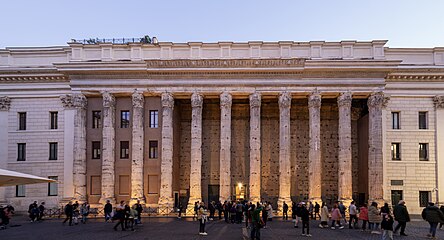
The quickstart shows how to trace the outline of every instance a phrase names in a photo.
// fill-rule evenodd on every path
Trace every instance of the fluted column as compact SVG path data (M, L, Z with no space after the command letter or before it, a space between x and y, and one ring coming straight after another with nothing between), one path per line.
M7 169L8 149L8 118L11 101L9 97L5 96L1 96L0 99L0 168L3 169ZM7 204L6 199L6 188L4 187L0 187L0 205Z
M339 200L343 202L347 207L352 200L352 160L351 137L351 116L352 94L349 92L345 92L340 95L337 100L339 109L339 126L338 133L339 137L338 172L338 194Z
M261 97L260 93L255 92L249 96L250 106L250 168L249 185L250 201L255 203L261 200L261 130L260 126L261 120L261 110L260 112L261 104Z
M384 202L383 195L383 150L382 146L383 142L382 131L382 109L385 105L388 99L384 95L382 92L373 92L368 99L369 117L369 152L368 158L369 180L368 178L369 186L369 200L378 202L380 204Z
M219 198L222 203L227 200L231 200L231 118L232 96L227 92L223 92L220 96L221 121L220 140L220 196Z
M321 189L322 179L322 169L320 141L320 120L321 98L321 94L316 90L309 95L308 103L309 111L309 177L309 199L313 202L321 203L321 195L322 193Z
M115 97L111 93L107 92L102 92L103 102L103 112L102 147L102 169L101 194L100 203L105 204L108 199L112 202L115 202L115 138Z
M144 143L144 97L142 92L135 91L132 95L133 114L132 119L132 135L131 164L131 206L139 200L143 203L145 203L143 177L143 171L144 161L143 157Z
M172 207L174 203L172 193L173 171L173 119L174 99L171 93L166 92L161 95L162 113L162 134L161 165L161 182L160 189L159 200L158 204L160 208L167 207Z
M201 175L202 163L202 116L203 96L198 93L193 93L191 97L192 116L191 121L191 158L190 181L190 196L188 206L189 211L194 209L194 203L198 201L202 201Z
M283 201L290 205L291 199L291 176L290 171L291 167L290 156L290 119L291 99L291 94L287 92L282 92L279 97L280 123L280 128L279 157L279 188L278 211L280 213L282 213Z

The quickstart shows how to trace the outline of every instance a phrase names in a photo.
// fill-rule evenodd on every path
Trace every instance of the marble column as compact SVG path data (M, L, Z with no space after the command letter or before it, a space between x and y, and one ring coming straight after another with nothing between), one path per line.
M283 203L285 202L289 205L291 205L291 175L290 171L291 167L290 156L290 116L291 102L292 98L290 93L286 92L282 92L279 96L280 123L280 128L279 157L279 188L278 211L279 215L282 213Z
M202 200L201 174L202 172L202 118L203 96L198 93L193 93L191 97L192 116L191 117L191 157L190 180L190 196L188 204L188 210L193 211L194 207L194 203L198 201L201 202Z
M321 189L322 181L322 168L320 138L320 119L321 99L321 95L319 91L315 90L309 96L308 102L309 112L309 197L310 201L320 203L322 193Z
M369 111L369 137L368 168L369 174L368 178L369 186L369 201L373 201L378 202L380 206L384 202L383 195L383 147L382 124L382 111L388 99L384 95L382 92L375 92L370 95L367 103Z
M10 98L6 96L2 96L1 98L0 96L0 168L3 169L7 169L8 149L8 118L11 102ZM6 197L6 188L4 187L0 187L0 205L7 204Z
M220 96L221 121L220 144L220 196L219 198L222 203L227 200L231 200L231 136L231 118L232 96L227 92L223 92Z
M100 203L105 204L108 199L112 202L115 202L115 138L115 105L116 101L114 96L108 92L102 92L103 102L103 112L102 147L102 169L101 194Z
M166 92L161 94L162 114L162 138L161 145L162 143L161 156L161 181L159 199L158 204L159 208L173 207L174 203L172 194L173 172L173 119L174 99L171 93ZM162 209L158 210L162 212Z
M345 206L348 206L352 200L352 161L351 128L351 116L352 94L349 92L345 92L340 95L337 100L338 105L339 109L339 125L338 134L339 138L338 169L338 200L343 202Z
M130 205L132 205L139 200L143 205L145 203L143 178L143 172L144 160L143 156L144 146L144 96L142 92L135 91L132 95L132 103L133 107L132 116L132 135L131 164L131 198Z
M254 203L261 201L261 130L260 126L261 122L261 110L260 112L261 104L261 97L260 93L255 92L249 96L250 106L250 166L249 187L250 201Z

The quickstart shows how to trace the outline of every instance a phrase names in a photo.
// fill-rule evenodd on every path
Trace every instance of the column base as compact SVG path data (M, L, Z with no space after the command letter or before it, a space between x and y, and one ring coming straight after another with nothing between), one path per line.
M289 197L281 197L283 198L279 198L278 201L277 215L280 216L282 216L283 212L283 205L284 201L288 206L289 211L290 210L292 205L291 198Z
M311 202L312 202L313 206L314 205L317 203L321 206L323 201L321 197L312 197L307 200Z
M157 212L162 215L169 215L170 213L175 211L174 208L174 202L173 198L167 197L163 197L165 198L159 198L159 200Z
M140 201L140 204L145 205L146 203L145 197L143 196L141 197L139 197L131 198L129 202L129 205L132 206L138 202L136 201Z
M188 202L188 204L186 212L188 214L194 214L194 210L195 202L198 202L199 207L200 206L200 202L202 202L201 199L194 198L190 198ZM208 203L204 206L208 208Z

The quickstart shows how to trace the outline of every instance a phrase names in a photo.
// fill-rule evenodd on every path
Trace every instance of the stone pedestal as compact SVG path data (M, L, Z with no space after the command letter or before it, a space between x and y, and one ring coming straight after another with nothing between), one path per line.
M338 133L339 139L338 170L338 196L339 200L343 202L345 206L349 206L352 200L352 170L352 164L351 123L351 115L352 95L349 91L341 94L337 99L339 110L339 126Z
M191 97L192 114L191 125L191 158L190 181L190 196L187 209L188 209L188 212L192 212L194 208L194 203L203 201L202 200L201 177L202 173L202 114L203 98L201 94L197 93L193 93Z
M174 99L171 93L166 92L161 95L162 113L162 129L161 170L161 181L159 197L159 203L158 201L159 208L173 207L174 203L172 194L173 166L173 119Z
M290 171L291 167L290 156L290 120L291 98L291 94L287 92L282 92L279 97L280 122L280 126L279 157L279 189L278 210L278 214L282 214L283 203L284 202L291 206L291 175Z
M231 200L231 118L232 96L227 92L223 92L220 96L221 122L220 141L220 194L219 199L222 203L227 200Z
M261 95L256 92L249 96L250 106L250 166L249 187L250 201L255 203L261 200L261 130L260 126L261 120L261 110L260 112L261 104Z
M322 170L320 138L320 120L321 98L321 94L317 90L312 92L309 96L308 102L309 112L309 201L321 203L321 198Z
M131 206L139 200L141 204L145 204L143 177L143 171L144 161L143 157L144 145L144 97L142 92L137 92L137 91L132 94L132 103L133 107L132 116L132 135L131 164L131 197L130 204Z
M101 197L99 201L102 204L106 204L106 201L109 200L113 203L115 203L115 194L114 196L115 188L115 103L116 101L114 96L108 92L102 92L103 102L103 113L102 154L102 166Z

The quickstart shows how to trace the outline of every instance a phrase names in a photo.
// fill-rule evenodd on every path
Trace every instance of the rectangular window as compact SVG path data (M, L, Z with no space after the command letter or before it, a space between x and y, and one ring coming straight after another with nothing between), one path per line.
M25 197L25 185L16 185L16 197Z
M392 160L401 160L400 151L400 143L392 143L391 146L391 154Z
M392 129L400 129L400 112L392 112Z
M93 141L92 144L92 159L100 159L101 155L101 145L100 141Z
M17 146L18 146L17 157L17 161L25 161L26 159L26 143L18 143Z
M428 123L427 112L419 112L419 129L428 129Z
M129 128L130 122L130 112L127 110L123 111L121 111L121 128Z
M101 115L101 111L93 111L92 114L93 117L92 128L101 128L102 126Z
M58 129L58 112L50 112L50 129Z
M56 182L49 182L48 185L48 196L57 196L58 194L58 183ZM58 177L56 176L49 176L48 178L56 181L58 180Z
M127 141L121 141L120 144L120 158L123 159L128 159L129 157L129 142Z
M403 180L391 180L391 185L394 186L403 186Z
M428 151L428 143L419 143L419 160L422 161L427 161L429 160Z
M58 154L57 155L58 151L58 143L54 142L50 143L49 144L49 160L57 160Z
M20 112L18 113L19 115L19 130L26 130L26 112Z
M158 158L158 141L149 141L149 157L150 159L154 159Z
M158 176L156 175L148 175L148 194L158 194Z
M429 191L419 191L419 199L420 207L427 207L429 202L430 202L430 200L431 192Z
M90 195L101 195L101 176L91 176L90 191Z
M120 175L119 178L119 195L129 195L129 189L130 183L129 176L127 175Z
M149 111L150 117L150 122L149 124L150 128L158 128L158 110L151 110Z
M391 190L391 201L393 206L396 206L397 205L399 201L403 199L403 191L401 190Z

